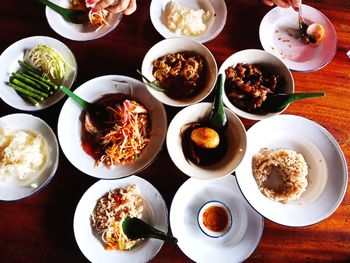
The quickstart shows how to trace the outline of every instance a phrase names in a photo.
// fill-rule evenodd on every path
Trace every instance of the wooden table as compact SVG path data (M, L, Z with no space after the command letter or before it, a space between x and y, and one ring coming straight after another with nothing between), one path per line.
M0 262L87 262L75 242L72 225L75 208L83 193L97 180L80 172L65 157L60 150L60 163L56 174L48 186L40 193L21 201L0 203ZM47 23L43 6L35 1L2 0L0 4L1 9L0 52L16 41L29 36L44 35L56 38L68 45L75 55L78 63L78 76L74 88L94 77L111 74L119 74L138 78L135 69L140 67L144 56L150 47L162 39L151 23L149 13L150 1L138 1L138 11L132 15L124 18L116 30L101 39L87 42L76 42L65 39L55 33ZM309 73L293 72L297 91L314 92L321 90L327 93L325 98L301 101L291 105L285 113L303 116L318 123L324 127L335 137L346 157L348 166L350 158L350 94L350 60L346 54L350 47L350 1L340 0L316 0L304 2L318 9L330 19L337 31L338 43L337 53L332 61L325 67L315 72ZM285 227L265 220L265 228L260 244L247 262L350 262L350 189L335 213L325 220L315 225L299 228ZM261 49L258 32L260 21L270 8L261 4L258 0L226 0L228 11L227 23L221 34L215 39L205 44L211 51L217 60L218 66L230 55L242 49L255 48ZM165 146L153 164L138 175L152 183L163 194L169 209L173 197L177 190L188 178L172 164ZM151 262L191 262L176 245L166 244ZM43 111L32 113L43 119L56 131L58 115L65 99ZM21 112L0 101L0 116ZM169 121L179 109L166 107ZM248 129L255 122L243 120Z

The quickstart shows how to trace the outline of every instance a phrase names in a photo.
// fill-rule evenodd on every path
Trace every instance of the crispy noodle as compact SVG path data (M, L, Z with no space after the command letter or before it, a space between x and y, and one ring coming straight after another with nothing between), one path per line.
M130 250L137 242L137 240L128 239L122 230L122 222L127 216L140 218L142 217L143 207L142 203L143 199L138 193L137 185L132 185L125 188L121 188L110 191L104 196L99 199L91 216L92 225L101 235L101 237L105 245L105 249L110 250Z

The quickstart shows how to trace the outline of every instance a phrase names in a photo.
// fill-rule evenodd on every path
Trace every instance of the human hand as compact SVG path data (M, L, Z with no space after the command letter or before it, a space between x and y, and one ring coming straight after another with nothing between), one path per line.
M126 15L129 15L133 13L136 9L136 0L86 0L87 4L91 5L95 4L92 11L98 11L102 9L104 9L111 13L118 13L122 12Z
M273 6L275 4L283 8L287 8L291 6L292 6L293 9L297 10L301 4L301 0L262 0L264 4L271 6Z

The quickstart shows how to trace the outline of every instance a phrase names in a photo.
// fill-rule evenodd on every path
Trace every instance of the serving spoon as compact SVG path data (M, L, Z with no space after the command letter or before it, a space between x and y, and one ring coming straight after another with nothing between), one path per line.
M306 98L320 97L325 95L325 93L320 92L322 93L280 93L268 95L267 99L263 102L262 107L265 110L271 112L276 112L280 111L284 108L289 104L298 100Z
M122 228L124 233L127 237L131 239L148 238L152 238L159 239L165 241L171 241L177 243L178 239L174 237L166 234L163 232L153 227L142 220L135 217L127 217L123 220L122 224Z
M224 86L224 76L223 74L219 74L217 79L216 88L212 111L211 111L208 122L209 126L219 132L223 131L227 126L227 118L225 112L222 98Z
M82 10L68 9L61 7L57 5L50 1L46 0L37 0L40 2L49 7L62 16L66 21L76 24L83 24L87 22L88 20L88 14L87 12Z

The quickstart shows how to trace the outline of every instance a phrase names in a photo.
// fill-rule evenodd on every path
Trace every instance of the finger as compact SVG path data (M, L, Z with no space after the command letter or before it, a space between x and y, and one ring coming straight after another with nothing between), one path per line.
M125 15L129 15L133 13L133 11L134 13L137 7L136 0L130 0L130 2L128 7L125 11L124 9L124 13Z
M269 6L273 6L274 4L274 2L270 0L263 0L263 3Z
M274 3L278 6L284 8L288 8L290 6L287 0L274 0Z
M102 0L98 2L97 2L94 8L95 10L99 10L104 9L110 6L115 3L115 0ZM117 6L119 4L118 2Z
M105 9L111 13L118 13L122 12L128 8L130 0L119 0L117 3L117 4L110 6L107 8Z
M301 3L301 0L291 0L292 4L291 4L294 9L296 10L300 7Z

